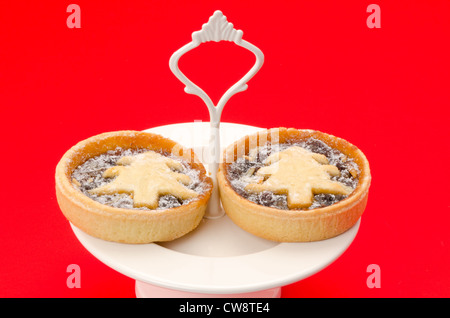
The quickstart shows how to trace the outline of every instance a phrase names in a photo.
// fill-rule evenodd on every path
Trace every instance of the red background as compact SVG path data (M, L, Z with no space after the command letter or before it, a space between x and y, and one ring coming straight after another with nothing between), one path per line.
M366 24L368 1L94 1L77 0L81 10L81 29L69 29L66 24L68 1L13 1L0 3L0 94L2 145L0 240L0 297L134 297L134 281L111 269L89 254L77 240L57 205L54 188L54 169L62 154L80 140L106 131L128 129L141 130L167 124L210 119L201 98L184 93L183 86L169 70L168 62L172 53L191 40L191 33L200 29L216 9L220 9L235 27L244 31L244 39L258 46L265 55L265 63L259 73L250 81L248 90L231 98L223 111L222 121L265 127L291 127L316 129L347 139L362 149L370 161L373 178L368 205L355 241L339 259L316 275L283 288L282 297L450 297L450 255L448 174L449 138L448 118L450 73L450 1L373 1L381 7L381 29L369 29ZM250 68L254 60L252 54L230 43L206 43L182 58L180 68L215 99ZM81 269L81 288L69 289L66 284L68 264L78 264ZM381 288L368 288L366 282L370 263L380 265Z

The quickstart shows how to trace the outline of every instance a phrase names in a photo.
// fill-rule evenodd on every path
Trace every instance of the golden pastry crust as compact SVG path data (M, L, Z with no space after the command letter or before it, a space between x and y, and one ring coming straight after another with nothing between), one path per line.
M354 225L361 216L366 206L371 179L370 169L368 161L364 154L355 146L340 138L317 131L309 130L299 130L291 128L275 128L267 130L242 138L226 148L223 154L223 159L219 167L219 171L217 176L221 199L225 212L241 228L257 236L270 240L282 242L303 242L323 240L336 236L346 231ZM308 210L284 210L263 206L252 202L244 198L234 191L227 177L227 170L230 164L235 161L238 157L249 154L251 150L263 145L268 141L275 143L295 142L305 140L311 137L322 141L331 147L338 150L348 157L353 159L359 167L360 173L358 185L352 193L342 201L326 207ZM277 135L277 141L272 137Z
M205 168L199 161L191 149L185 149L174 141L155 134L136 131L117 131L97 135L80 142L67 151L61 159L56 168L55 179L57 200L63 214L71 223L88 234L109 241L134 244L173 240L184 235L197 227L203 217L213 186L212 180L206 174ZM191 167L200 171L200 180L210 187L194 200L184 205L171 209L147 211L143 210L117 208L108 206L95 201L85 195L74 186L71 181L72 172L80 165L89 159L116 148L121 147L125 149L135 149L144 148L155 151L175 154L186 160Z

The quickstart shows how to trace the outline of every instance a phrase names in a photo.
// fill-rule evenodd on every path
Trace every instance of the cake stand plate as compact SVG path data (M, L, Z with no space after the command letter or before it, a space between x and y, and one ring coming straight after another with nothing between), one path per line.
M208 297L261 297L268 298L281 296L281 287L299 281L320 271L337 259L350 245L358 232L360 221L350 229L337 237L317 242L299 243L279 243L263 239L246 232L235 224L224 214L221 218L210 219L204 218L196 230L172 242L144 244L127 244L104 241L88 235L71 224L74 233L83 246L94 256L106 265L136 281L135 290L137 297L144 298L181 297L185 298ZM205 159L203 152L207 147L209 139L209 123L194 122L155 127L146 131L160 134L195 150L200 160ZM230 123L221 123L220 134L222 145L226 146L245 135L254 133L262 128Z

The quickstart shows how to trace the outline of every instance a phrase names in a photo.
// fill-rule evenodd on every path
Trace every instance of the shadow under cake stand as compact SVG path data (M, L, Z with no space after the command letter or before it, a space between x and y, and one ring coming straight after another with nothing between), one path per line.
M80 243L94 256L106 265L124 275L136 280L135 289L137 298L216 297L259 297L270 298L281 297L281 287L304 279L322 270L342 255L352 242L357 234L360 222L344 233L336 237L318 242L298 243L279 243L263 239L246 232L237 226L224 213L218 213L221 217L212 219L204 218L196 230L172 242L144 244L127 244L104 241L88 235L71 224L73 230ZM160 134L195 150L200 160L204 157L204 151L207 147L210 127L208 122L193 122L156 127L145 131ZM220 132L223 145L228 145L246 135L254 133L263 128L222 122Z

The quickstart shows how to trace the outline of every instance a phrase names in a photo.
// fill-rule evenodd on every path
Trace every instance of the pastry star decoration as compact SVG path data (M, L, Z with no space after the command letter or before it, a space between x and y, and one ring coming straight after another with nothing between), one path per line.
M259 169L255 174L268 179L260 183L250 183L244 189L251 193L256 193L266 191L270 191L276 194L286 194L288 207L292 209L309 207L313 202L313 195L319 193L326 193L347 195L353 192L351 188L336 181L330 180L331 176L336 176L340 174L338 168L333 165L328 165L328 159L323 155L310 152L302 147L294 146L287 149L269 156L265 162L266 166Z
M116 177L113 181L100 187L90 190L91 193L99 195L106 194L124 193L133 194L134 207L146 207L153 209L157 209L160 196L170 194L182 200L190 199L199 195L196 192L185 187L191 181L189 176L172 170L182 171L183 167L181 163L152 151L133 156L125 156L118 160L117 165L106 170L103 175L104 178Z

